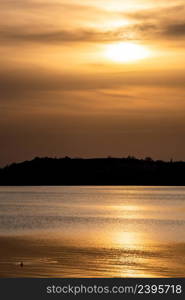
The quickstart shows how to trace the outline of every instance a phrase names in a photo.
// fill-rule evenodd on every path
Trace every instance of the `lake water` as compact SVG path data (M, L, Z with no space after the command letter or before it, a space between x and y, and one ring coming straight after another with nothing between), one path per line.
M0 234L1 238L0 263L0 277L15 277L19 276L30 277L185 277L185 187L148 187L126 186L107 187L103 186L97 187L0 187ZM17 268L18 261L24 261L24 268L20 272Z

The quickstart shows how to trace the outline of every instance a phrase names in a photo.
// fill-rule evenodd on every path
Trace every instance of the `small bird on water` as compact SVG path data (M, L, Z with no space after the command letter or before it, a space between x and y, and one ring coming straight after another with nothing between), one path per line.
M20 262L20 267L23 267L23 262Z

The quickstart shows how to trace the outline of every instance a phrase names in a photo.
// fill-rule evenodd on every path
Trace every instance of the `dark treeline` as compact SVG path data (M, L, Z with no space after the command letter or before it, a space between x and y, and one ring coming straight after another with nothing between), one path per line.
M142 159L137 159L133 157L121 158L103 158L85 159L64 157L66 158L36 158L30 161L26 161L21 163L15 163L0 169L0 185L185 185L185 162L174 162L154 161L150 158Z

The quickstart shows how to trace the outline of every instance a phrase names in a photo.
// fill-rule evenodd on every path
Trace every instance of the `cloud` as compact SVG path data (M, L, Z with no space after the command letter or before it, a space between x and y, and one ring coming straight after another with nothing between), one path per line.
M179 39L184 36L184 24L185 4L171 5L167 2L164 7L156 8L156 4L152 9L139 10L131 12L127 11L121 12L112 12L104 10L94 6L76 4L61 2L25 1L1 0L0 5L2 9L0 27L0 39L2 44L33 43L57 44L60 43L84 43L91 42L98 43L133 40L157 39L161 40L177 38ZM113 19L119 18L130 19L130 25L112 29L112 30L98 29L99 24L104 20L108 21ZM88 19L95 24L94 28L88 26ZM64 18L60 19L63 15ZM7 18L9 21L7 24Z
M177 5L170 6L170 5L158 8L147 9L143 10L136 11L132 13L123 14L123 16L126 16L131 19L135 21L135 23L131 28L130 26L130 31L136 32L135 33L142 38L141 39L146 37L150 39L154 38L163 39L167 39L176 37L180 38L184 36L185 28L184 18L185 12L185 4L181 4Z
M21 29L23 28L17 26L15 27L11 27L0 27L0 40L4 42L13 43L55 43L84 42L108 42L122 40L129 40L130 27L124 28L120 28L117 30L102 31L93 29L84 29L68 30L46 31L37 31L37 32L29 30Z
M57 43L68 42L75 42L91 40L95 39L95 32L85 31L86 30L66 31L65 30L48 32L47 31L35 32L27 32L23 31L19 28L9 28L7 29L1 30L0 36L1 40L15 42L23 42L48 43L53 42Z
M128 13L122 12L122 16L124 17L128 17L131 19L138 21L152 21L150 20L159 21L173 19L178 19L179 17L183 19L184 17L185 6L183 2L183 4L175 5L172 6L168 4L168 5L161 7L156 7L148 9L138 10L137 10L133 12L126 12Z
M24 30L18 27L0 28L0 40L5 44L28 43L54 44L75 43L103 43L121 41L137 40L154 39L165 39L176 38L181 39L185 34L185 23L173 23L157 24L145 22L119 28L114 30L104 31L89 29L64 30L50 31L38 31Z
M168 36L177 37L177 38L179 37L183 37L185 34L185 23L180 23L178 24L171 24L167 26L166 27L164 31L164 34Z
M156 71L130 72L117 72L109 74L103 72L99 74L93 74L79 73L75 75L71 73L66 74L64 73L51 72L51 70L30 69L25 66L24 70L15 69L3 70L0 71L0 95L1 105L6 103L14 101L18 103L17 101L28 101L31 99L35 99L42 94L43 99L47 93L56 93L78 91L91 91L107 89L121 88L125 88L133 86L139 86L154 87L152 86L175 87L182 88L184 85L185 72L181 71L175 72L176 71L166 73L161 71L160 74ZM50 94L49 97L53 98Z

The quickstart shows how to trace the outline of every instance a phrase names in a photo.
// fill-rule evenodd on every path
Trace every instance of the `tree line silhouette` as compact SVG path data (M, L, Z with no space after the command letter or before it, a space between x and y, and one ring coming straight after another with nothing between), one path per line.
M50 157L41 158L37 157L30 161L26 161L19 163L14 163L5 167L0 169L0 185L80 185L178 185L176 186L185 185L185 162L181 161L172 162L173 160L167 162L159 160L155 161L148 157L144 159L140 159L130 156L126 158L115 158L111 157L103 158L90 158L88 159L63 157L65 158L48 158Z

